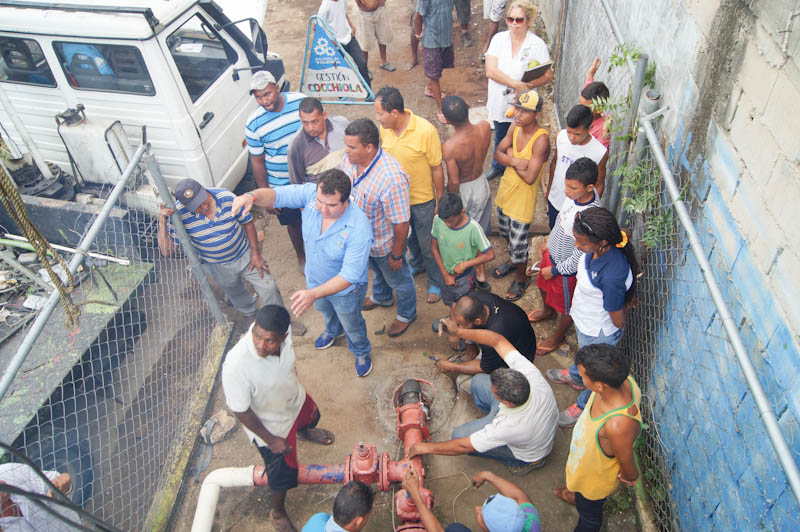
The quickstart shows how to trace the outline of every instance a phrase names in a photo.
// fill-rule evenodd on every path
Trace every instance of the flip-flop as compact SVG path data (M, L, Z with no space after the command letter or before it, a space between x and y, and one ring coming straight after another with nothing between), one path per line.
M541 270L541 266L540 268L541 261L537 261L526 268L526 275L529 276L534 276L532 275L539 273Z
M509 287L505 299L509 301L516 301L520 299L524 294L530 284L530 281L521 282L517 280L514 280ZM507 296L512 293L511 297Z
M554 347L541 347L537 345L537 350L536 348L535 356L542 356L559 350L563 344L563 342Z
M498 278L502 278L506 276L516 268L508 261L495 268L492 272L493 277Z
M388 62L381 65L380 66L381 69L390 72L392 72L396 71L396 67L390 63Z
M486 281L480 281L476 279L475 284L475 288L478 290L486 292L490 292L491 288L490 284Z
M297 437L302 440L327 446L332 445L335 441L335 437L332 432L321 428L310 428L306 430L312 431L312 434L316 434L316 436L311 436L307 437L303 435L298 431L297 433Z
M531 311L526 314L530 323L534 323L551 319L557 317L557 314L553 314L546 317L542 317L532 318L531 315L534 311Z

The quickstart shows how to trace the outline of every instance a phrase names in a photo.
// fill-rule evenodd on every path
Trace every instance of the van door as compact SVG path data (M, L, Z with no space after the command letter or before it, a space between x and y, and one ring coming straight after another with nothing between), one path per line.
M234 68L249 66L245 53L227 34L217 31L208 15L194 8L175 22L168 30L161 32L159 36L163 49L168 52L170 67L176 75L202 142L209 163L215 187L234 188L245 172L247 155L242 143L246 118L257 104L249 94L250 71L246 69L238 73L238 80L234 80Z

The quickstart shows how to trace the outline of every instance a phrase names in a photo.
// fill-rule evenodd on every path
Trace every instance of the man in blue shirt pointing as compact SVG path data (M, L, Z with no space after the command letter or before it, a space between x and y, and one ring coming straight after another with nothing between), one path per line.
M236 197L233 202L233 213L247 214L254 205L269 208L302 208L302 233L306 251L305 273L307 288L294 293L291 297L293 314L300 317L312 304L325 318L325 330L315 342L316 349L326 349L332 346L336 338L345 334L350 351L355 355L356 374L365 378L372 369L371 348L361 310L367 288L368 276L367 266L372 239L371 225L365 214L350 202L351 183L347 175L335 168L321 173L317 184L288 185L278 188L260 188Z

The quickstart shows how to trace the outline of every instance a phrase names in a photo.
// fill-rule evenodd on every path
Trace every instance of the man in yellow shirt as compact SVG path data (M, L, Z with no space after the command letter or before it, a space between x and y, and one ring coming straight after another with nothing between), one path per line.
M377 92L374 104L376 119L380 124L382 147L400 163L410 178L411 226L412 232L408 240L410 252L409 263L414 271L426 271L428 279L428 303L435 303L441 299L442 277L431 251L431 230L438 202L444 192L444 172L442 166L442 150L437 130L431 123L404 108L403 98L398 89L386 86Z

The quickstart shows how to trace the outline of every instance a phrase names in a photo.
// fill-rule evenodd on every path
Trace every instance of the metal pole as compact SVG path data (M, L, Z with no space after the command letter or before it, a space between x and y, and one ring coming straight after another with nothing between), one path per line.
M145 145L140 145L130 162L109 195L102 208L82 239L68 266L70 273L75 274L87 254L87 249L93 242L120 196L125 189L128 181L136 169L141 158L145 151ZM13 358L6 368L0 381L0 401L4 398L20 368L59 301L59 294L58 290L53 290L19 347Z
M192 244L189 236L178 213L176 211L171 218L172 223L180 241L191 268L209 305L212 314L217 323L222 325L227 324L228 320L222 311L201 266L200 260ZM166 202L172 197L160 168L148 144L148 149L142 160L158 190L160 198Z
M48 293L52 291L53 287L46 282L40 277L36 275L28 268L18 261L14 256L13 252L9 250L0 251L0 261L5 262L19 273L26 277Z
M34 142L27 129L13 106L4 89L0 85L0 101L10 116L15 128L22 138L25 145L30 152L34 162L43 175L48 179L52 179L53 175L45 159Z
M800 473L778 423L769 401L763 389L737 329L736 324L729 311L713 273L705 251L700 242L687 209L681 197L680 190L676 183L660 146L658 137L650 120L643 118L642 124L651 146L651 151L658 165L674 207L682 226L687 233L691 248L703 274L706 283L742 371L767 430L768 435L786 475L796 500L800 504Z
M641 93L644 85L644 81L647 68L648 58L647 54L639 54L637 61L631 91L631 107L626 115L622 131L625 136L619 164L616 168L624 168L627 162L633 134L632 130L635 124ZM612 180L609 185L609 189L604 200L606 200L608 209L613 212L617 212L619 206L620 182L622 176L621 175L616 179Z

